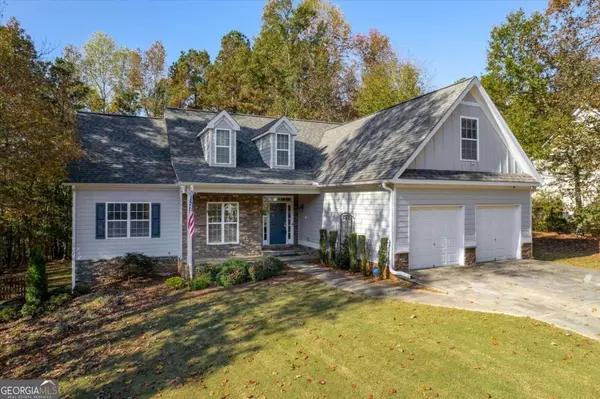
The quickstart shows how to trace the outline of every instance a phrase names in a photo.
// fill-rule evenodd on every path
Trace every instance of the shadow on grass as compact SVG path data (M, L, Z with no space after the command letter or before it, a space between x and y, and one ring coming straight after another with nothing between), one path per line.
M28 363L18 375L11 375L10 369L0 373L4 378L28 378L53 377L65 382L66 392L73 397L137 396L150 397L165 388L200 380L240 359L252 360L273 337L280 337L302 326L307 319L330 321L336 319L336 313L348 305L370 300L361 296L338 296L326 286L291 271L275 280L235 287L231 289L189 293L169 293L160 287L138 296L131 292L114 300L124 302L116 310L84 322L72 331L46 339L46 344L24 347L8 356L0 355L0 364L18 355Z

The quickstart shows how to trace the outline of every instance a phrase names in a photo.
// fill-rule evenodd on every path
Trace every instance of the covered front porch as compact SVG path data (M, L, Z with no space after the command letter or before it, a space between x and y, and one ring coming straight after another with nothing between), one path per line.
M299 213L304 194L252 193L213 193L195 192L193 206L195 217L193 243L194 264L219 261L232 258L250 260L270 255L279 256L301 256L305 257L315 251L299 244L304 244L299 237L301 219ZM182 196L182 259L186 262L189 234L188 227L187 200L185 192Z

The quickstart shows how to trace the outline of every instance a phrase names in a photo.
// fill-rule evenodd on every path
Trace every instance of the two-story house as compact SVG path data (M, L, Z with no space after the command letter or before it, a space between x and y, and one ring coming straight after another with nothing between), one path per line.
M319 248L319 229L339 229L341 214L350 213L355 233L367 235L373 261L377 260L377 248L382 237L390 238L390 272L450 265L464 265L492 260L531 257L531 192L542 180L476 77L418 97L345 124L213 112L167 108L162 119L86 113L78 113L78 130L85 157L74 165L69 183L73 190L73 282L88 282L101 271L97 261L137 251L163 260L163 265L174 270L185 261L190 247L198 263L201 259L258 254L266 247L296 245ZM194 227L188 228L187 196L193 191Z

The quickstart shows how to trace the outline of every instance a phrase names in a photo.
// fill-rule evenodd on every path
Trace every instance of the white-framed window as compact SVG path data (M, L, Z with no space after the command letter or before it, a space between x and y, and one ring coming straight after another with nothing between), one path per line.
M128 238L151 237L150 223L151 217L150 203L106 203L106 238Z
M207 221L207 244L235 244L239 243L239 203L235 202L209 202L207 205L207 211L206 215Z
M215 156L215 164L230 164L231 162L230 158L231 152L231 130L227 129L215 129Z
M479 124L478 118L460 116L461 132L461 160L470 161L479 161L479 145L478 138L479 140L478 130Z
M276 136L276 166L290 166L290 134L281 134L277 133Z
M129 229L130 233L130 237L150 237L150 203L130 203L130 227Z

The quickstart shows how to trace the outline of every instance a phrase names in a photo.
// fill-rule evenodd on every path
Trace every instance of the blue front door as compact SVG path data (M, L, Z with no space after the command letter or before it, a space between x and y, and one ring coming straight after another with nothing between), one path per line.
M282 244L286 243L286 203L271 203L270 206L269 225L270 223L270 245Z

